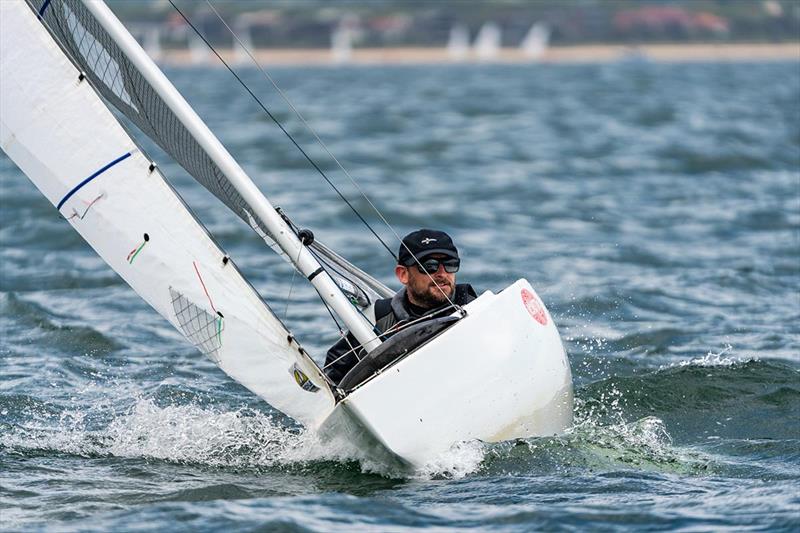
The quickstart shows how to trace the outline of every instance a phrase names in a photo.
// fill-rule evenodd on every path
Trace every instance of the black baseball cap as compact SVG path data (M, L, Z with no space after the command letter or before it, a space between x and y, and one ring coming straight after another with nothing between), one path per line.
M458 251L451 238L447 233L441 231L429 229L421 229L408 234L404 237L400 246L398 256L398 264L408 266L414 264L415 260L421 260L426 257L435 254L440 254L457 259L459 258Z

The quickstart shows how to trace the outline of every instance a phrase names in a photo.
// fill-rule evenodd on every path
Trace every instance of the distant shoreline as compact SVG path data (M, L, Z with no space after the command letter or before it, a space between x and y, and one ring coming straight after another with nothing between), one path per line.
M800 61L800 42L774 44L647 44L634 46L620 45L595 45L550 47L539 57L529 57L519 48L502 48L491 59L479 58L471 51L461 58L453 58L446 48L399 47L387 48L354 48L346 60L335 58L331 49L256 49L254 54L261 65L312 66L351 64L356 65L488 64L559 63L600 63L633 60L665 62L736 61L764 61L787 60ZM159 61L171 65L214 65L219 63L212 54L199 54L186 49L176 50L165 50L160 53ZM249 59L231 49L218 51L227 62L249 64Z

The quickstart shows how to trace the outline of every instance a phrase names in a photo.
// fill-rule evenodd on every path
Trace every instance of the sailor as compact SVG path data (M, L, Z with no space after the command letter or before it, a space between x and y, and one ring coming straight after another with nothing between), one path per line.
M461 265L458 251L448 233L430 229L420 229L405 236L400 246L395 274L404 287L391 298L377 300L374 307L377 330L382 333L381 339L385 340L408 323L450 308L454 305L465 305L478 297L470 284L455 284L455 275ZM349 333L328 350L325 365L325 372L334 383L338 383L357 362L363 353L353 335Z

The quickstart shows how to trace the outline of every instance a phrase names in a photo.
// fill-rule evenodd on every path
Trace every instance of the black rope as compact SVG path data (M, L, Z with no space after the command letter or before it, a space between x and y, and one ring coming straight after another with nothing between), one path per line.
M227 69L245 89L263 110L289 139L300 152L313 167L325 180L378 240L395 260L397 256L366 220L333 183L316 163L305 151L272 113L267 108L233 69L228 64L211 44L192 23L187 17L176 5L172 0L168 0L173 7L223 64Z

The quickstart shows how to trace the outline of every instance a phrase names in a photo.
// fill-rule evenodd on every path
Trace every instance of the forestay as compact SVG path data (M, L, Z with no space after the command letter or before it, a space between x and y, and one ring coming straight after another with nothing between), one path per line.
M275 238L253 208L242 197L225 175L182 124L178 118L86 7L81 0L27 0L57 42L86 75L105 99L128 118L198 181L248 224L277 253L290 260L275 243ZM375 299L391 296L392 292L386 286L337 255L325 262L320 250L316 250L335 282L356 305L365 310Z
M138 87L136 78L122 75L130 65L86 34L86 20L79 20L80 4L68 1L39 2L35 13L22 1L3 1L0 5L0 144L11 158L91 246L140 295L225 372L277 408L301 422L313 425L332 408L333 398L318 368L290 337L286 329L184 205L160 173L142 153L101 100L92 85L104 91L106 98L132 113L151 134L155 131L150 122L171 125L172 118L145 111L146 88ZM193 172L199 172L233 208L243 209L202 155L172 123L173 135L181 139L175 152ZM49 23L60 28L57 38L70 40L69 52L84 58L95 70L85 71L91 84L66 56L36 17L40 11Z

